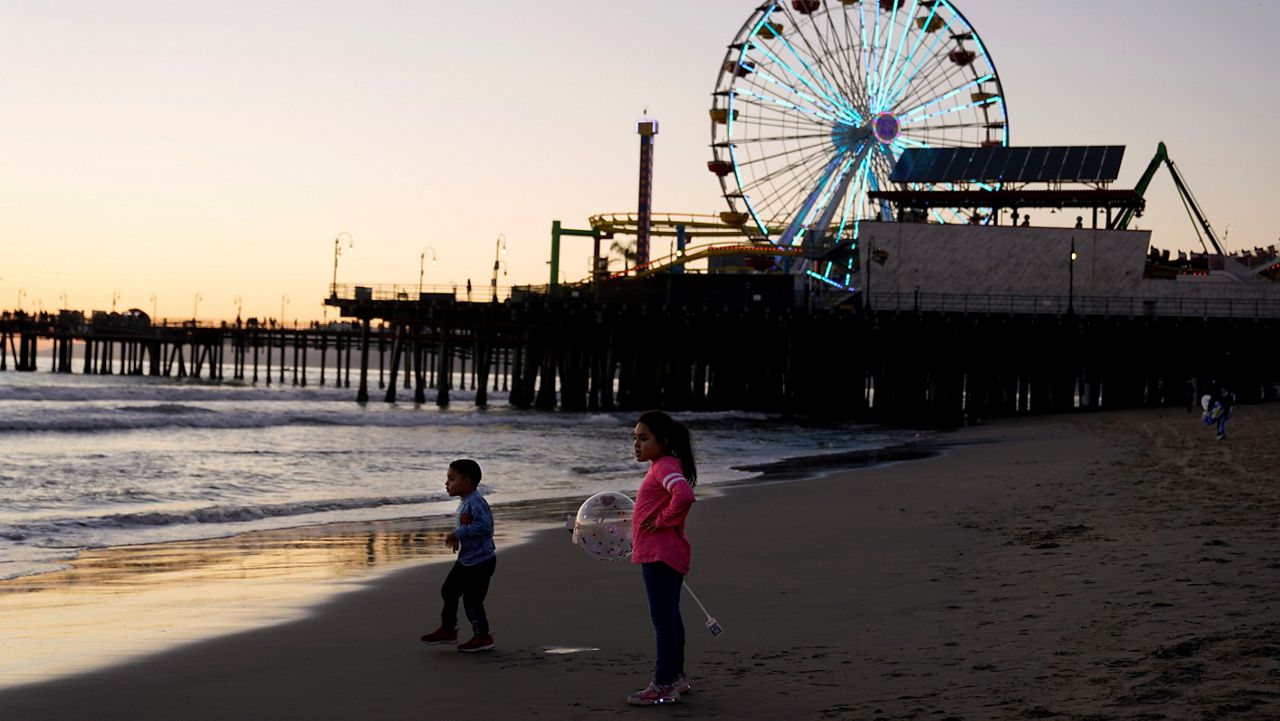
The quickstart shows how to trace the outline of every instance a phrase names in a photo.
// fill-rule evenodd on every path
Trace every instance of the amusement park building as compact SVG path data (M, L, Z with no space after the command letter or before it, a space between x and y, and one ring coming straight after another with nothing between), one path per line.
M979 303L998 298L1034 297L1066 299L1078 311L1135 304L1147 315L1203 315L1208 304L1264 304L1280 310L1280 286L1231 255L1208 255L1205 271L1149 277L1151 232L1145 231L1044 227L864 222L861 235L867 252L879 260L864 264L858 283L869 298L893 301L899 298L920 310L952 309L956 302Z

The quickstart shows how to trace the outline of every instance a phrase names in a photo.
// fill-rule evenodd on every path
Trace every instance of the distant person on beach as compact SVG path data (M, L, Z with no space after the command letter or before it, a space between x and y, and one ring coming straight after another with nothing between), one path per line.
M1217 440L1226 440L1226 425L1233 415L1235 394L1224 386L1219 386L1215 386L1210 394L1206 394L1202 399L1202 404L1204 411L1202 419L1205 424L1211 426L1216 426Z
M1224 386L1218 389L1218 397L1216 402L1220 409L1217 419L1216 427L1218 440L1225 440L1226 436L1226 425L1233 415L1234 408L1235 394Z
M423 643L433 645L457 643L457 621L458 601L461 596L464 613L472 625L473 637L456 648L461 652L491 651L495 645L483 604L496 566L496 551L494 541L494 523L491 508L477 489L482 473L477 461L459 458L448 466L445 488L448 494L461 499L456 515L455 528L446 537L446 544L459 555L440 589L443 602L440 627L420 638Z
M652 679L647 687L628 696L627 703L644 706L674 703L690 688L684 672L685 633L680 608L684 577L688 574L691 560L691 546L685 534L685 518L696 499L693 490L697 474L689 429L661 411L650 411L641 415L634 428L634 454L637 462L649 462L650 466L638 490L632 519L633 563L640 564L656 639L656 661Z

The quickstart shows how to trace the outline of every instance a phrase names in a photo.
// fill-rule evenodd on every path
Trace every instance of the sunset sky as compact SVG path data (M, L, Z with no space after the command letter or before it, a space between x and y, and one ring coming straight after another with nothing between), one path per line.
M338 282L417 284L424 251L426 284L488 287L499 234L507 240L505 285L547 282L551 222L585 229L589 215L636 209L637 121L645 110L662 124L656 147L654 206L662 212L716 213L727 208L714 175L708 172L711 94L727 45L758 3L754 0L354 2L0 2L0 248L0 309L101 309L137 307L169 318L267 316L318 320L333 271L335 237L345 232ZM982 36L1004 84L1013 145L1127 145L1118 188L1132 186L1163 139L1229 250L1276 244L1280 232L1273 198L1280 162L1278 69L1280 65L1280 4L1256 0L1076 0L1072 2L957 0L956 4ZM1162 171L1147 194L1149 208L1136 227L1153 230L1157 247L1200 249L1169 176ZM568 239L560 263L565 280L589 273L590 240ZM1069 224L1045 212L1036 223Z

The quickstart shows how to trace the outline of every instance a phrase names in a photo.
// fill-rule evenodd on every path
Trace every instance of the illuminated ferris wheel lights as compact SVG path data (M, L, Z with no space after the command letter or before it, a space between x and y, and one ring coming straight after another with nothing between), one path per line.
M891 143L897 138L901 131L901 122L891 113L881 113L874 118L872 122L872 127L875 137L882 143Z

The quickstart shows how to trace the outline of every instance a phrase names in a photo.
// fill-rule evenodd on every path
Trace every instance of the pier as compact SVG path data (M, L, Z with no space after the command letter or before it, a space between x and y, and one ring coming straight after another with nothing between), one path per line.
M305 386L309 376L323 385L352 389L355 401L428 403L448 406L457 387L472 389L476 406L488 406L491 392L504 391L512 407L551 410L740 410L816 419L849 419L947 428L984 418L1095 409L1187 405L1212 382L1227 384L1243 402L1274 400L1280 373L1267 360L1268 339L1280 331L1280 301L1186 300L1176 308L1144 299L1049 296L971 296L884 292L856 300L798 290L790 276L664 275L625 283L515 289L503 302L468 302L445 293L413 297L397 286L336 286L327 302L349 322L295 327L254 324L143 324L122 320L85 323L78 313L37 316L6 314L0 322L0 370L133 375ZM51 353L37 362L39 341L51 344Z
M344 323L326 327L186 322L155 324L122 316L105 318L105 322L85 322L80 312L29 315L6 312L0 319L0 370L71 373L77 370L87 375L142 375L206 381L241 381L250 383L308 385L306 369L318 359L320 383L349 387L352 361L359 335ZM40 341L50 343L50 351L41 368L37 348Z

